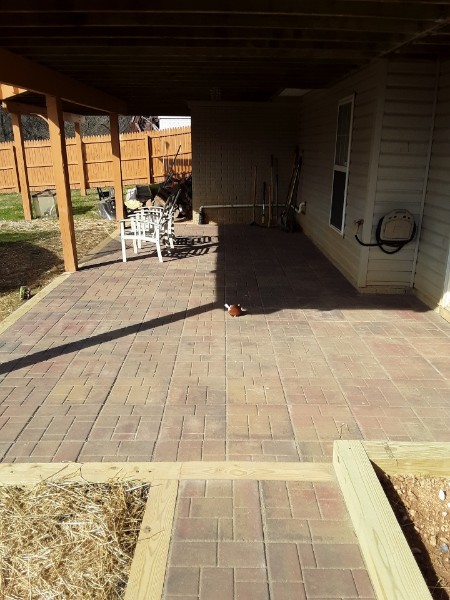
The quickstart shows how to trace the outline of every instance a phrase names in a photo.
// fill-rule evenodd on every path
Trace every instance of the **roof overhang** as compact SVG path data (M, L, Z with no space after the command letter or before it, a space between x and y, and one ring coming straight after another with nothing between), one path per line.
M29 0L18 0L3 7L0 28L0 81L32 91L19 100L37 106L45 104L42 94L60 95L64 100L64 111L96 114L100 110L129 114L189 114L189 102L210 100L215 93L221 101L270 101L285 89L313 89L329 87L338 80L380 58L398 57L416 60L450 56L450 4L441 0L277 0L228 0L226 4L205 0L173 0L169 3L134 0L129 6L100 0L79 0L75 3L63 3L58 0L47 0L37 6ZM86 107L77 111L76 106Z

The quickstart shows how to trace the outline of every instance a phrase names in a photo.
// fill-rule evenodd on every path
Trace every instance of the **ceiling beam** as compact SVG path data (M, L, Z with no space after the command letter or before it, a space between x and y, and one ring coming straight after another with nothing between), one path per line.
M113 47L109 48L104 47L99 50L99 54L114 61L114 57L119 54L123 57L148 56L159 59L165 59L169 57L175 57L189 63L198 59L207 60L211 65L214 60L244 59L250 61L256 59L281 60L287 59L304 60L326 60L337 61L355 58L356 54L355 49L328 49L321 46L317 48L309 46L302 48L290 47L268 43L252 46L247 45L227 47L222 45L210 46L203 44L199 46L184 43L182 46L169 45L165 47L147 47L126 45L118 51L118 39ZM80 64L82 57L87 57L88 63L92 55L92 50L87 43L82 46L69 46L58 49L58 55L51 59L57 63L58 57L77 55L78 59L76 63ZM370 59L374 56L373 52L363 49L358 52L358 59ZM2 55L0 52L0 81L4 67L2 63ZM55 48L52 48L52 53L55 53ZM29 85L27 89L33 89Z
M0 100L5 100L8 98L16 96L20 94L22 94L28 91L27 89L1 83L0 84Z
M170 32L175 27L174 38L181 27L185 35L189 35L189 30L222 28L230 31L242 29L256 30L261 29L266 29L274 31L288 29L328 31L352 31L359 32L363 31L385 33L403 33L414 34L440 23L445 19L434 20L386 19L375 17L354 17L343 14L339 15L330 14L322 16L304 16L288 15L284 16L276 15L270 18L262 18L258 15L252 16L240 15L233 23L229 23L226 14L223 19L219 16L209 17L210 24L206 26L204 19L197 15L186 18L191 22L183 23L183 17L178 16L177 21L163 25L159 28L154 27L151 21L146 25L141 23L135 27L112 26L78 27L73 22L71 27L65 28L50 28L45 26L32 28L10 27L5 26L2 18L2 39L31 37L35 39L48 37L52 39L63 39L70 35L84 38L107 37L114 35L120 37L146 36L151 37L163 31Z
M47 109L46 107L28 104L12 101L3 101L1 104L5 111L12 114L36 115L47 118ZM84 123L85 117L74 113L64 112L63 115L63 119L65 122Z
M100 0L78 0L70 6L63 6L59 0L46 0L45 4L37 9L36 4L33 0L24 0L19 5L7 4L2 10L2 19L20 24L17 20L21 18L24 25L31 24L35 15L40 25L45 25L46 20L55 26L61 26L70 21L82 26L95 24L99 20L106 24L113 24L123 17L123 24L137 25L137 20L143 17L168 19L175 14L184 17L195 16L222 15L238 18L247 15L273 16L291 14L300 16L313 15L331 15L376 16L384 18L437 19L448 13L449 7L441 1L417 1L409 2L406 11L404 0L395 1L375 0L297 0L279 0L275 3L270 0L229 0L225 3L212 3L208 0L192 0L188 3L183 0L171 0L170 4L162 0L153 0L151 4L146 0L133 0L132 9L122 4L105 3Z
M42 35L42 31L35 35L26 34L26 41L19 35L10 37L2 31L2 46L14 48L28 47L32 42L34 55L38 55L42 47L48 47L50 36L55 48L84 45L92 48L112 45L116 47L141 45L148 48L152 48L156 46L185 46L202 45L214 47L221 45L232 47L247 46L251 44L295 47L310 46L314 44L330 46L362 47L366 45L376 45L383 47L409 41L413 34L398 33L394 34L350 32L346 31L305 31L290 29L284 30L278 34L273 30L229 30L221 28L211 29L181 30L177 33L165 32L151 33L140 30L126 36L122 33L116 33L103 31L97 35L85 37L78 29L64 36L54 35Z
M106 112L117 112L121 114L127 114L126 104L121 100L94 88L90 87L63 74L1 48L0 49L0 81L13 86L18 86L39 93L62 98L80 105L102 110Z

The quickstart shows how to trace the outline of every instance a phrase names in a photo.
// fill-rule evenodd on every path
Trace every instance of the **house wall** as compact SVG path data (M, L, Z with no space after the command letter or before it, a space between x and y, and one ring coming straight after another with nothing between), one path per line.
M371 241L375 241L375 229L382 216L395 209L406 209L413 214L416 224L420 226L427 177L432 135L433 119L437 77L436 64L431 61L410 62L400 61L388 61L381 132L381 136L371 236ZM378 247L371 247L369 251L365 286L377 289L387 288L395 290L408 289L412 286L412 275L414 271L419 239L417 234L415 240L393 255L384 254Z
M246 103L208 102L209 103L191 103L193 163L193 196L194 222L198 217L198 209L204 205L205 222L228 223L250 223L252 219L252 209L208 209L207 205L222 204L253 204L253 167L257 165L257 202L262 203L264 181L269 185L271 174L271 154L277 158L279 175L278 196L280 204L285 200L292 168L295 148L299 141L299 114L300 100L294 102ZM258 209L257 221L261 223L261 209Z
M329 89L311 92L303 97L300 134L303 163L299 195L299 202L306 202L305 214L299 217L303 230L314 243L343 273L354 285L358 285L361 278L360 267L365 251L354 239L355 228L354 221L363 218L371 222L371 210L367 211L367 205L373 168L373 151L375 136L376 115L385 72L384 63L379 63L357 73ZM341 99L354 94L354 110L345 222L343 235L329 226L338 103Z
M202 205L252 202L252 166L258 165L258 203L262 201L262 181L270 181L270 155L277 155L280 173L278 190L280 203L285 200L292 168L293 150L298 142L303 158L298 203L305 203L305 213L296 216L305 233L314 243L361 292L405 292L412 288L430 306L442 305L449 277L450 212L450 61L442 63L439 74L435 61L413 61L381 60L328 89L308 93L294 104L269 103L265 104L200 103L191 105L195 211ZM355 99L345 223L343 236L329 225L338 101L352 95ZM360 246L355 239L356 221L364 219L358 236L366 242L374 242L376 227L381 217L396 208L410 210L419 228L415 240L393 255L384 254L379 248ZM252 210L206 209L207 219L213 222L251 222Z
M355 239L356 221L365 220L358 232L358 237L366 243L374 243L376 228L381 217L395 209L406 209L412 213L418 226L421 222L425 194L433 127L434 104L436 92L436 64L432 61L380 61L329 89L311 92L303 98L301 118L301 146L303 150L304 164L299 200L306 203L306 213L298 218L305 232L313 241L360 291L397 293L409 291L412 286L419 245L419 236L396 254L387 255L379 247L362 247ZM329 225L337 110L338 100L355 93L354 115L344 233L340 234Z
M440 65L440 72L433 140L430 163L428 183L426 193L421 227L414 286L417 294L428 304L435 307L444 304L444 298L447 268L450 245L450 60Z

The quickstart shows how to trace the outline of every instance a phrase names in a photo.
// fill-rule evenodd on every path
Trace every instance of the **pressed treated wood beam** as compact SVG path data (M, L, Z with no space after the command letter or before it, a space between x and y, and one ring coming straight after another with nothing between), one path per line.
M331 481L335 479L333 466L329 463L314 463L227 461L187 462L90 463L0 463L0 482L5 485L33 485L49 479L67 478L74 481L104 482L133 480L150 482L158 479L177 480L202 479L206 480L221 479L227 480L288 481Z
M52 159L59 216L60 229L65 269L66 272L74 272L78 269L76 243L74 229L68 169L68 165L64 131L64 122L62 116L61 99L56 97L47 95L46 100Z
M429 442L425 443L393 442L380 443L372 442L363 442L364 448L370 460L388 474L411 474L418 473L425 475L436 477L450 477L450 443Z
M156 480L151 485L133 559L130 569L130 573L126 589L124 600L144 600L161 598L164 585L167 560L171 537L178 490L178 481Z
M431 596L401 529L368 458L362 443L358 441L342 441L334 442L333 464L355 530L370 578L378 600L431 600Z
M277 480L288 481L295 480L318 481L333 481L334 477L332 466L326 463L300 463L230 462L205 462L194 461L181 463L180 479L224 479L238 480L242 479L257 480Z
M20 192L22 198L22 202L25 220L30 221L32 218L31 199L26 162L23 136L21 119L20 115L14 114L12 116L12 125L14 144L15 156L18 169L18 176Z
M56 71L1 48L0 49L0 81L15 86L19 86L35 92L62 98L72 102L93 108L127 114L126 104L120 100L75 80Z

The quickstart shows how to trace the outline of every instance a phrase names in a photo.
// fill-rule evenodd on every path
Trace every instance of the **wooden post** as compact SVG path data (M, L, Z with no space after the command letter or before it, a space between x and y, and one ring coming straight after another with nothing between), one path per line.
M113 178L113 182L115 190L116 220L119 221L124 218L123 187L121 164L120 139L119 132L118 113L110 113L110 122L111 140L112 158Z
M24 215L25 220L32 220L31 200L26 163L23 136L21 118L20 114L11 113L13 132L15 153L17 162L19 186L22 199Z
M64 124L62 112L61 99L47 94L46 99L52 158L59 216L60 227L65 269L68 273L76 271L78 267L75 235L71 199L66 149L64 131Z
M80 196L86 196L86 182L84 164L82 146L82 141L80 127L80 122L74 122L75 132L76 156L77 157L79 178L80 182Z

